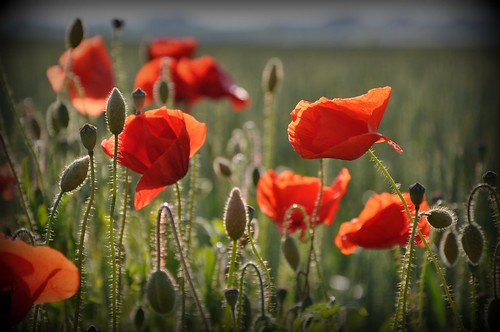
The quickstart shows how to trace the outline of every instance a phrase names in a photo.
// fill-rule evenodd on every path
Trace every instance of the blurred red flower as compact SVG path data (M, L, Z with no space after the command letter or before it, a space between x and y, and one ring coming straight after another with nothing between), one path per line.
M0 326L15 326L27 315L33 305L67 299L74 295L78 290L80 279L78 268L60 252L47 246L32 246L20 240L13 240L3 234L0 234L0 292L2 303L0 307Z
M179 110L170 110L165 107L147 111L137 115L130 115L126 118L124 130L118 137L119 141L118 157L117 162L133 171L143 175L137 183L134 203L135 209L139 210L148 204L166 187L175 183L186 175L189 167L189 160L202 146L206 137L206 124L197 121L194 117ZM114 136L102 141L101 146L108 156L113 157L114 149Z
M350 221L341 224L338 233L335 237L335 243L342 253L347 255L353 253L358 246L369 249L377 249L388 248L397 245L403 246L409 241L410 231L410 222L407 216L400 198L397 194L384 193L373 195L366 203L364 208L358 216ZM425 217L420 217L418 227L427 240L430 230L430 226ZM410 211L414 214L414 206L411 201L409 193L402 193ZM425 199L420 206L419 212L427 211L429 207ZM417 234L415 238L416 243L422 246L424 245Z
M14 197L14 187L16 183L16 179L8 163L0 165L0 191L2 199L6 201L11 201Z
M374 143L384 141L391 145L396 151L401 153L402 149L394 142L387 137L377 132L391 95L391 87L370 89L366 94L351 98L338 98L330 99L323 97L313 103L304 100L300 101L291 113L292 120L288 127L288 135L289 141L295 150L303 158L309 159L324 158L331 158L345 160L354 160L363 155Z
M65 51L59 59L59 65L52 66L47 69L47 77L53 89L56 93L62 90L65 83L66 85L68 98L72 104L80 113L92 116L97 116L104 112L109 94L115 84L111 59L108 54L102 37L98 36L85 39L74 49ZM68 65L68 73L66 76L64 68Z
M260 179L257 185L257 202L262 212L277 224L280 230L281 234L285 233L285 228L284 220L287 209L294 204L302 205L310 218L314 209L317 198L320 185L320 179L315 177L302 176L287 170L277 175L274 170L268 170ZM346 192L348 184L351 178L350 174L347 168L343 168L332 182L331 186L324 186L321 203L318 214L317 224L324 224L329 225L333 222L339 207L340 201ZM288 223L288 232L292 233L299 229L302 231L302 237L307 227L303 215L299 210L294 209L290 216Z
M153 85L160 79L163 72L164 66L167 66L171 81L174 85L175 103L177 104L182 102L186 103L186 108L192 104L197 102L203 97L214 99L229 98L235 110L241 110L250 104L250 98L247 91L235 83L230 76L212 57L206 55L199 58L193 59L187 58L175 59L163 57L153 59L142 66L136 75L134 87L142 89L147 94L145 102L145 106L150 105L154 100Z
M192 37L158 37L151 40L148 46L148 56L149 60L160 57L170 57L175 59L179 59L183 57L191 58L193 55L197 47L197 40Z

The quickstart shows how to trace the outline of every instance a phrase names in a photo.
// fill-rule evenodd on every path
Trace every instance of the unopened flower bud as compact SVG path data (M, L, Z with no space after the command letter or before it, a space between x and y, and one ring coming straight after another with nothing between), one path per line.
M86 330L86 332L98 332L98 330L94 325L90 325Z
M284 74L283 73L283 64L279 58L271 58L266 64L265 69L264 67L262 78L262 82L263 90L266 92L274 93L281 83L283 79Z
M89 151L93 151L96 144L97 138L97 128L94 126L87 123L80 130L80 136L83 146Z
M479 226L475 223L471 223L463 228L461 235L461 239L462 247L470 264L473 266L477 266L481 259L483 251L484 245L484 236Z
M232 173L232 165L231 161L223 157L218 156L214 159L213 164L213 168L215 173L219 176L227 178L231 177Z
M424 187L419 183L414 183L409 187L409 191L411 200L415 206L416 209L418 209L424 198L425 191L425 187Z
M170 94L170 84L166 81L162 79L158 79L154 84L153 89L154 98L157 104L160 105L166 105Z
M32 116L28 116L27 120L27 124L29 132L30 132L33 139L34 140L40 140L41 136L41 129L40 125L38 121L35 117Z
M68 48L72 48L73 49L77 47L81 42L83 39L84 32L83 25L81 19L77 18L73 23L68 30L66 43Z
M132 97L135 109L135 113L139 115L142 111L143 106L144 107L146 96L147 95L146 92L139 88L138 88L132 92Z
M450 209L444 206L440 206L431 209L424 214L427 218L427 220L432 227L438 230L443 230L455 224L457 219L456 214Z
M237 188L233 188L230 194L227 202L225 207L224 220L224 224L227 235L234 241L236 241L241 238L244 233L247 223L247 210L246 205L242 199L240 190Z
M134 325L137 330L141 330L141 329L144 324L146 317L144 309L143 310L142 306L139 306L136 310L134 316Z
M127 111L126 110L126 104L122 94L115 86L111 92L110 96L108 97L106 109L106 115L107 119L108 127L111 133L116 135L120 134L123 130Z
M288 234L284 236L284 237L281 244L281 248L285 258L288 263L295 272L298 268L300 263L300 254L296 243L294 238Z
M157 313L162 314L166 314L171 312L174 308L176 303L177 295L176 291L175 282L169 272L164 270L157 270L151 274L146 287L146 294L148 301L152 307Z
M63 172L60 181L60 186L61 192L66 193L70 192L78 188L83 184L87 177L89 166L89 158L90 157L86 156L73 161Z
M448 229L444 234L441 240L439 250L440 256L443 261L447 267L451 268L457 263L459 256L460 252L458 240L458 237L454 229Z
M224 295L228 304L230 305L231 309L235 310L234 309L237 302L239 291L235 288L229 288L231 289L227 289L224 291Z
M487 325L489 329L489 331L500 331L500 319L499 315L500 311L500 298L496 297L493 297L487 305L486 309L486 313Z
M487 171L483 176L483 181L489 185L495 188L497 187L498 181L498 174L495 172L491 171Z
M69 113L68 109L66 105L63 101L57 100L49 105L46 116L47 118L46 122L52 134L56 135L63 129L67 128L69 123Z
M122 29L125 24L124 20L122 19L113 18L111 22L113 28L118 30Z

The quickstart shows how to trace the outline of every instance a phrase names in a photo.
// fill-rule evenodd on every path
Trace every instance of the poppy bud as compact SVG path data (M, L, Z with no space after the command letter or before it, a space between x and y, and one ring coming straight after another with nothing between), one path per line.
M145 312L141 305L139 306L136 311L134 315L134 325L137 330L141 330L141 328L143 325L145 321Z
M127 111L126 110L126 104L122 94L115 86L111 92L110 96L108 97L106 109L106 115L109 129L111 133L116 135L120 134L123 130Z
M132 96L134 104L135 109L135 113L137 114L141 113L143 107L144 107L146 96L146 92L139 88L138 88L132 92Z
M89 157L85 156L74 161L63 171L60 182L60 186L61 192L65 193L70 192L76 189L83 184L87 177L88 170L89 166Z
M469 262L473 266L477 266L481 259L483 251L484 243L484 236L478 224L471 223L463 228L461 236L461 241L463 249Z
M166 105L170 94L170 90L169 83L164 80L160 79L155 82L155 83L153 88L155 100L158 105Z
M228 304L229 304L233 311L237 302L239 291L235 288L229 288L231 289L227 289L224 291L224 295Z
M260 181L261 173L261 169L257 166L253 168L252 173L252 179L254 186L257 186L259 179Z
M68 30L66 41L67 47L74 49L82 42L84 33L83 26L81 19L77 18L73 23Z
M231 161L223 157L219 157L221 156L215 158L213 164L214 172L219 176L225 177L228 178L232 175L232 165Z
M86 332L98 332L98 330L94 325L90 325L87 329Z
M263 90L266 92L274 93L279 86L283 80L283 66L281 60L278 58L271 58L266 64L263 73L262 78L262 82Z
M288 290L285 288L278 288L276 292L277 300L278 298L278 302L281 306L283 304L288 294Z
M87 123L80 130L80 137L83 145L89 152L94 150L95 144L96 146L97 136L97 128L94 126Z
M224 220L224 224L227 235L234 241L237 241L244 234L245 228L247 224L247 210L246 205L243 201L239 188L233 188L231 192L228 200L225 207Z
M283 239L281 244L281 248L286 260L291 267L296 272L298 268L300 263L300 254L296 243L294 238L291 236L287 234Z
M418 209L423 200L425 191L425 187L418 183L414 183L409 187L409 191L411 200L415 206L416 209Z
M69 114L68 109L65 103L59 100L57 100L50 105L49 106L46 116L47 118L47 124L51 133L56 135L63 129L67 128L69 123Z
M38 121L35 117L31 116L28 117L28 122L27 124L33 140L40 140L41 136L41 129L40 125Z
M441 240L439 250L441 259L442 259L446 266L450 268L454 266L458 260L460 251L459 247L458 238L456 233L454 229L450 229L445 232Z
M175 284L173 279L168 271L162 270L157 270L151 274L146 287L146 295L149 302L152 307L157 313L161 314L165 314L169 313L174 309L176 302L177 297Z
M125 24L124 20L123 19L119 19L115 18L116 19L112 19L111 23L113 28L117 30L118 30L122 29Z
M423 214L427 217L427 220L432 227L438 230L443 230L455 224L457 218L455 213L450 209L443 206L439 206L428 211Z
M500 313L500 298L499 298L494 297L488 304L486 310L486 314L487 324L489 328L489 331L499 331L500 329L500 319L498 313Z
M495 172L491 171L487 171L483 176L483 181L489 185L495 188L497 186L498 180L498 174Z

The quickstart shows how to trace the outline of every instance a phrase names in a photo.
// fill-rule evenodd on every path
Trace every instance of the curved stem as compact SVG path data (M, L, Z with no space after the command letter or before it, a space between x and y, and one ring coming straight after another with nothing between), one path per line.
M182 267L183 273L188 281L188 283L191 289L193 297L198 308L200 314L202 318L204 324L207 331L211 331L211 327L209 322L205 314L200 300L190 274L186 260L184 256L183 247L178 233L176 227L173 215L170 208L167 204L162 204L163 208L167 211L173 229L173 233L175 240L176 244L178 248L180 260Z
M116 203L117 189L117 164L118 142L118 135L114 135L114 154L113 159L112 182L112 195L109 225L109 236L111 256L112 272L111 298L112 304L112 323L112 331L117 331L117 295L117 278L116 257L114 237L114 212Z
M51 209L49 218L47 224L47 228L45 241L45 245L49 245L51 238L52 227L53 221L57 212L57 209L60 202L64 194L64 192L60 191Z
M259 285L261 293L261 308L262 316L266 318L265 307L265 302L264 287L260 271L255 263L249 262L244 265L240 277L240 282L238 296L238 319L235 328L236 331L239 331L242 324L242 313L243 295L244 279L247 268L251 266L253 267L258 277L259 281Z
M81 297L83 280L82 273L84 245L88 218L93 205L95 190L95 175L94 158L94 154L92 150L88 152L90 159L90 173L91 178L90 185L90 195L87 206L82 223L79 243L77 257L77 265L80 275L80 285L78 289L76 301L74 320L73 325L74 331L78 331L80 319L80 315Z
M233 282L233 277L236 263L237 249L237 241L233 240L232 242L232 246L231 259L228 274L227 285L227 289L232 288ZM229 323L228 323L230 315L230 306L226 303L225 310L225 319L226 317L225 331L229 331Z

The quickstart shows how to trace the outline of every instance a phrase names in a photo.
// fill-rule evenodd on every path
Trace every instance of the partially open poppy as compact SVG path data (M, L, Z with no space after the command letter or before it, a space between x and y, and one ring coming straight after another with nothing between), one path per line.
M94 36L83 40L78 46L70 51L68 50L63 53L59 60L59 65L49 67L46 73L49 81L54 91L59 92L66 82L67 93L68 97L74 108L81 113L93 116L97 116L104 112L106 106L106 102L110 92L115 85L111 59L107 52L103 39L99 36ZM68 65L68 71L67 76L64 69Z
M155 58L162 57L170 57L176 59L180 58L185 57L191 58L193 55L197 47L197 40L192 37L158 37L151 40L148 45L148 56L150 60Z
M137 115L129 115L126 119L123 132L118 137L119 141L118 156L117 162L123 166L143 175L137 183L134 203L135 209L139 210L148 204L166 187L175 183L186 175L189 167L189 160L202 146L206 137L206 124L197 121L194 117L179 110L170 110L165 107L147 111ZM114 149L114 136L102 141L101 146L108 156L113 157Z
M45 303L67 299L75 294L78 290L80 279L78 268L60 252L48 246L32 246L20 240L13 240L3 234L0 234L0 298L1 302L0 309L0 326L15 326L26 316L34 304Z
M220 66L212 57L206 55L196 59L184 58L176 59L164 57L155 58L142 66L136 75L134 87L142 89L146 94L145 106L150 105L154 100L154 95L153 86L160 79L166 65L170 76L170 80L174 83L175 104L183 102L188 106L199 101L203 97L214 99L219 99L226 98L230 99L232 106L235 110L241 110L250 104L250 98L247 91L235 83L227 71Z
M288 127L288 135L289 141L295 150L303 158L309 159L324 158L331 158L345 160L354 160L363 155L374 143L384 141L391 145L396 151L401 153L402 149L393 141L378 132L378 128L388 104L391 93L391 87L370 89L366 94L351 98L338 98L330 99L323 97L313 103L304 100L300 101L291 113L292 120Z
M257 185L257 200L261 211L277 224L282 234L285 234L285 222L284 220L286 212L292 205L297 204L303 206L308 215L311 217L315 206L320 186L320 179L315 177L302 176L286 170L277 175L274 170L268 170L260 179ZM346 192L348 184L351 178L350 174L347 168L343 168L338 175L332 182L331 186L324 186L322 198L318 214L317 224L323 224L330 225L334 220L336 214L339 208L340 201ZM288 221L288 232L291 233L297 230L301 230L303 235L308 226L305 223L303 214L298 210L294 209Z
M410 222L407 216L400 198L397 194L383 193L376 194L369 198L359 216L348 222L341 223L338 233L335 237L335 243L342 253L347 255L353 253L358 246L369 249L379 249L388 248L398 245L403 246L409 241L410 231ZM420 217L418 227L427 240L430 230L430 226L425 217ZM408 193L402 193L410 211L414 212L414 206ZM419 213L425 211L430 208L425 200L420 205ZM422 246L424 245L417 234L415 238L416 243Z

